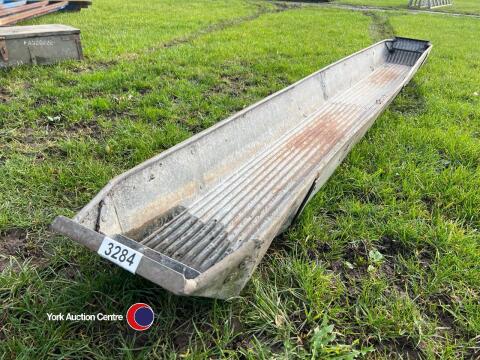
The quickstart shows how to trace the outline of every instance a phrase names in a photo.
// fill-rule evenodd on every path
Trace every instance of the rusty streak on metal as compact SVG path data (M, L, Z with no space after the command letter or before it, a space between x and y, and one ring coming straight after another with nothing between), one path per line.
M148 265L141 263L140 275L177 294L222 298L238 295L276 235L285 230L310 198L328 179L353 146L365 133L375 120L408 82L428 56L431 46L428 42L402 38L383 41L339 61L321 70L183 142L114 179L72 220L60 217L53 223L53 228L96 251L101 241L92 241L86 233L106 234L163 259L158 266L144 253ZM179 264L190 274L198 273L197 277L187 277L178 272Z

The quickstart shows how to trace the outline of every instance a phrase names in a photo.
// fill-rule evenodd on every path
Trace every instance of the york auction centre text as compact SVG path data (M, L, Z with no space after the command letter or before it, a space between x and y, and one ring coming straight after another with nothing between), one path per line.
M105 314L101 313L93 314L87 314L83 313L79 314L66 313L68 314L59 313L57 314L47 313L48 320L51 321L96 321L94 320L101 321L120 321L124 319L124 316L120 314Z

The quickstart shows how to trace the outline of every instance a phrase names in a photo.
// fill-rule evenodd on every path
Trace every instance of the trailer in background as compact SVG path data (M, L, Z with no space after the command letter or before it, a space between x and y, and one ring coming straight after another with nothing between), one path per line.
M452 5L452 0L409 0L409 5L407 5L411 8L427 8L429 9L444 6Z

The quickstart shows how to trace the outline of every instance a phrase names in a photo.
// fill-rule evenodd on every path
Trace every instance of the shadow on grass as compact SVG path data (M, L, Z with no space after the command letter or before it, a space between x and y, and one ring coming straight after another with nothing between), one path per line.
M428 110L425 97L420 90L420 87L416 80L412 79L406 87L402 91L396 99L391 105L391 111L399 113L403 115L413 115L418 116L424 113Z

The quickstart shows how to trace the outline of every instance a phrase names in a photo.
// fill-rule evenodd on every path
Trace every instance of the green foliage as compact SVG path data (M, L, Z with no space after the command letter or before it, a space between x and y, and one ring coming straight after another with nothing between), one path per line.
M336 338L333 325L328 325L326 316L320 327L316 327L313 332L310 345L311 351L311 359L352 360L365 355L374 349L368 348L357 350L353 347L358 344L358 340L354 341L352 345L332 344Z

